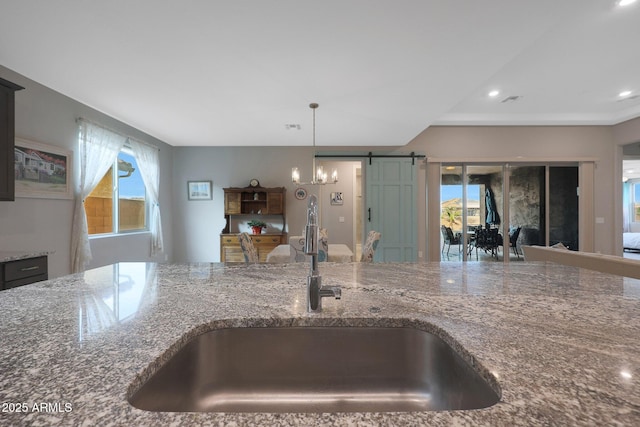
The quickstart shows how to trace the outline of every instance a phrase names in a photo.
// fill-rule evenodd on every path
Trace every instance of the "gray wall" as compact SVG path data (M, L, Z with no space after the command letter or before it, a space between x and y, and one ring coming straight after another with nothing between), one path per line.
M172 238L171 160L173 148L166 144L89 107L22 76L0 65L0 76L26 88L16 93L16 137L64 148L73 152L75 183L79 181L78 174L77 141L78 131L76 117L84 117L141 140L160 147L161 168L160 201L167 258L171 258ZM0 251L52 251L49 260L49 274L51 278L68 274L71 270L70 261L71 230L74 205L74 200L17 198L14 202L0 202ZM149 233L140 233L124 238L107 238L91 239L91 245L94 259L90 267L96 267L118 261L149 260Z
M293 193L298 186L291 183L291 167L300 167L302 181L310 181L311 175L313 150L306 147L175 147L173 163L174 222L174 261L216 262L220 260L220 243L219 236L224 227L223 187L246 187L252 178L257 178L263 187L286 187L286 231L291 235L300 235L305 224L307 200L297 200ZM353 169L355 162L332 162L326 160L317 162L329 170L337 166L340 178L338 184L323 186L302 185L309 194L316 194L320 200L322 225L330 230L329 243L343 243L353 249L353 225L352 212L354 200L353 194ZM187 201L186 188L189 180L213 180L213 199L209 201ZM341 206L330 206L329 199L331 191L342 191L345 195L345 204ZM338 222L340 215L345 217L345 223Z

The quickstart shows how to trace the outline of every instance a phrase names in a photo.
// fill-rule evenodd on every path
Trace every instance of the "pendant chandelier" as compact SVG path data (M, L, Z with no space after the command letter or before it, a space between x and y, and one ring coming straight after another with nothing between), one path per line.
M298 185L316 185L333 184L338 182L338 173L336 169L333 169L329 180L327 174L321 165L316 168L316 133L315 129L316 127L315 112L319 105L316 103L312 103L308 106L313 110L313 147L312 170L316 172L311 181L306 183L300 182L300 172L297 166L292 169L292 182Z

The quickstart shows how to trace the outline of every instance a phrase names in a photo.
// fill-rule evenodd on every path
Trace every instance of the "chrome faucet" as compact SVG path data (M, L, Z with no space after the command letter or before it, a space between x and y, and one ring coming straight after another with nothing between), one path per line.
M322 297L335 297L337 300L341 298L341 287L321 287L321 278L318 267L318 234L319 230L318 221L318 203L316 195L311 195L309 199L307 213L307 223L305 229L305 234L304 253L311 256L311 263L309 276L307 278L307 312L319 312L322 308Z

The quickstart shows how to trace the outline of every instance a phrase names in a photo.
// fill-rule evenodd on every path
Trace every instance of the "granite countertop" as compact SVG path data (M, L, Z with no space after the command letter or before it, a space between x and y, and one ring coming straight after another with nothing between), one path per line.
M50 255L54 252L50 251L0 251L0 263L8 262L13 261Z
M122 263L1 292L0 425L237 425L295 425L314 426L337 425L522 425L640 425L640 339L640 281L576 268L544 263L512 263L506 266L500 263L382 264L322 263L323 284L342 286L342 300L323 299L324 312L317 314L305 313L305 288L306 264L227 266L219 264L170 265L146 263ZM264 414L186 413L148 412L132 407L126 400L133 383L140 382L143 371L157 367L175 344L212 328L245 326L378 325L412 325L443 332L474 357L478 369L495 377L501 391L501 401L490 408L468 411L389 413Z

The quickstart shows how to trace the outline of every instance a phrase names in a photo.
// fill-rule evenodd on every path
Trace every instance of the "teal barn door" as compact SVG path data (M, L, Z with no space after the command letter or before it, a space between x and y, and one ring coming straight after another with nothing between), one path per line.
M365 160L365 223L366 235L371 230L379 231L382 235L373 260L379 262L415 262L417 258L417 217L416 206L417 182L417 165L413 164L413 160L404 158L373 158Z

